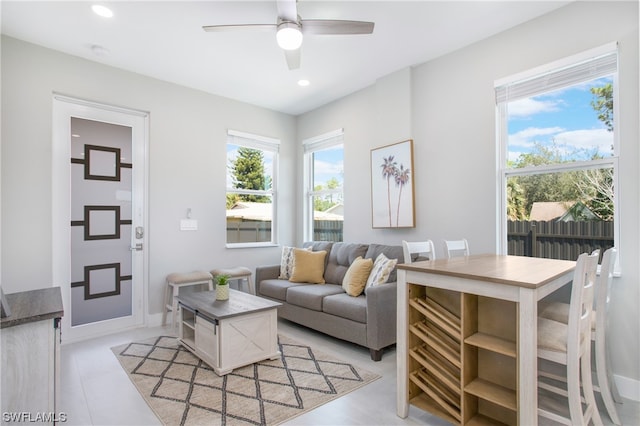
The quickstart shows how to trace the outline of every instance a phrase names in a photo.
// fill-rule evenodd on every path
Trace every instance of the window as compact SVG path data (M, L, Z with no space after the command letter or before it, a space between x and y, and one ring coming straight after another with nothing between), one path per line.
M499 196L501 203L499 248L501 253L516 255L575 260L580 253L614 246L617 239L616 184L617 169L616 128L615 122L617 83L617 46L611 44L496 83L496 97L498 118Z
M227 138L227 161L226 208L227 246L255 246L276 244L276 205L275 201L278 151L279 147L279 140L229 130Z
M344 186L343 182L344 168L343 131L342 129L303 141L305 162L305 205L304 212L305 218L304 235L306 241L343 241L343 227L344 221L343 210L344 206L343 191Z

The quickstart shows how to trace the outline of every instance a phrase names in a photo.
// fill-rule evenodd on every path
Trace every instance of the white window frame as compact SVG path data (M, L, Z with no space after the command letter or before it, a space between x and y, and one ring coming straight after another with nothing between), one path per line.
M340 128L315 137L303 140L304 162L304 204L303 213L304 217L303 222L303 233L305 241L312 241L314 237L313 197L334 194L342 194L344 203L344 181L340 190L329 190L315 191L313 187L313 153L319 151L338 146L344 146L344 130ZM344 222L343 224L343 234L344 232Z
M250 148L271 152L273 153L273 163L272 184L270 190L249 190L230 188L227 187L227 182L225 182L225 200L227 194L231 193L236 194L242 194L265 195L271 197L272 205L271 241L259 242L231 243L226 241L227 235L226 227L227 222L225 217L225 242L227 248L266 247L276 246L278 241L277 210L277 195L278 165L280 141L277 139L234 130L229 129L227 133L226 147L230 144ZM228 161L227 157L224 161Z
M496 95L497 178L497 227L498 231L497 240L498 254L508 254L507 231L507 182L510 177L522 175L544 174L569 171L612 167L614 175L614 245L619 247L620 224L619 201L620 197L618 164L619 154L619 107L618 60L617 43L613 42L515 75L498 80L494 84ZM532 96L574 85L581 81L587 81L611 74L611 62L615 58L613 77L614 139L614 151L612 156L604 159L513 169L507 167L508 149L507 110L506 106L509 101Z

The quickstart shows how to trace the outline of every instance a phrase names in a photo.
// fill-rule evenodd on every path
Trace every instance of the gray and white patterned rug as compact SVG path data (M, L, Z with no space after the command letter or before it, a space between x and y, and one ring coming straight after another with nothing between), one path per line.
M178 344L175 337L162 336L111 348L136 387L164 425L275 425L291 419L374 381L380 376L329 356L285 336L279 335L280 359L263 361L237 369L224 376L219 376L205 363Z

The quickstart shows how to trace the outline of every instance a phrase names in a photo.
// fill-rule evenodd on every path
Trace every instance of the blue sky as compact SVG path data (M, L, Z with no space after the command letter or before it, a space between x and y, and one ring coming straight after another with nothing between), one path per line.
M613 133L608 131L603 123L597 119L597 114L590 104L593 97L589 88L602 86L612 80L603 78L569 88L509 103L508 109L509 119L509 160L515 161L521 153L529 153L535 141L549 146L554 138L559 147L568 154L576 149L588 149L592 151L597 147L601 155L611 155L611 146L613 142Z
M343 151L344 153L343 147L340 147L314 152L314 186L323 185L334 176L342 185L344 172Z

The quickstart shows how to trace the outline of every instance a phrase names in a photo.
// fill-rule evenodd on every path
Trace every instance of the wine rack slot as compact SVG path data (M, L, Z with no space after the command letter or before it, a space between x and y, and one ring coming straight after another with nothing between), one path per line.
M410 306L416 309L432 322L449 334L453 336L459 335L460 329L460 319L448 311L443 307L433 300L427 297L425 300L417 298L410 301Z
M435 354L431 353L424 347L417 347L410 350L410 356L421 364L427 371L444 385L448 387L452 392L460 396L460 383L459 370L456 372L452 365L443 358L436 357Z
M410 326L410 332L411 332L423 341L430 347L436 350L441 355L458 368L461 367L460 355L459 351L456 351L435 336L434 333L427 328L426 324L422 323L417 323Z
M448 395L446 389L441 387L422 370L410 373L410 381L418 386L444 410L459 422L461 418L461 413L459 401L455 402L455 396Z

